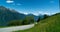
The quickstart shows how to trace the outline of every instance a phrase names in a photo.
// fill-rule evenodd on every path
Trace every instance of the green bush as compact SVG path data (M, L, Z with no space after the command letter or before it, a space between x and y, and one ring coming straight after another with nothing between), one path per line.
M14 21L10 21L7 26L15 26L22 25L22 20L12 20Z

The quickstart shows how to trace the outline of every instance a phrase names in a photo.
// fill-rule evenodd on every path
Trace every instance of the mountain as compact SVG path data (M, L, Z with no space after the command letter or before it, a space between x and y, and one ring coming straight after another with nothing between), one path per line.
M37 21L40 16L42 19L43 15L35 16L37 15L30 14L26 15L21 13L19 13L16 11L12 9L9 9L3 6L0 6L0 26L6 26L7 25L9 21L18 20L24 20L26 16L30 16L34 17L34 20Z
M37 16L32 14L28 14L27 16L33 16L35 21L37 21L40 16L41 19L44 18L44 15L41 15L41 14Z
M7 8L3 7L5 6L0 6L0 26L3 26L7 24L7 22L14 20L19 20L24 19L25 15L21 13L16 12L15 10L11 10Z
M53 15L52 16L45 19L41 21L32 28L27 30L17 31L15 32L60 32L60 13Z

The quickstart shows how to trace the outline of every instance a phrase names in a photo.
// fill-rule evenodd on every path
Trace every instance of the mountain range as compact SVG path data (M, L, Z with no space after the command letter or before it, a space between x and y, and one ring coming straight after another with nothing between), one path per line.
M3 6L0 6L0 26L4 26L7 25L8 22L14 20L19 20L23 19L27 16L34 16L34 20L35 20L38 21L36 20L40 17L38 16L36 16L32 14L24 15L26 14L19 13L16 11L12 9L7 8ZM43 16L41 15L40 15L41 17Z

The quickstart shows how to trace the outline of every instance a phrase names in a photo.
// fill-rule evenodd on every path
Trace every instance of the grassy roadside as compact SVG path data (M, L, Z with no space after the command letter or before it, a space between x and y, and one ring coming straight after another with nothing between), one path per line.
M30 29L19 31L14 31L17 32L60 32L60 14L56 15L55 15L48 18L39 22L39 23L35 25L36 26Z

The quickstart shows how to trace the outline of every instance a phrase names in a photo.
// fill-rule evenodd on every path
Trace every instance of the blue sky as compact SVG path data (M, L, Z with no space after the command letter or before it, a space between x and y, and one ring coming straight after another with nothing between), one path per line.
M48 15L54 14L58 12L60 12L59 9L59 0L0 0L0 7L1 5L11 9L14 9L19 12L22 13L26 14L31 13L35 15L44 14L50 14Z

